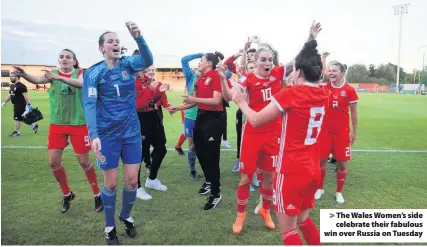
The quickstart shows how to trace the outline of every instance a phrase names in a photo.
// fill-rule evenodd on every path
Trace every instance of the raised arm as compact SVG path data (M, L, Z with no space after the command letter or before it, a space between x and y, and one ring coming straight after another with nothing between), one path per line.
M131 22L127 22L126 25L128 29L129 32L137 43L140 54L132 56L128 56L124 58L128 63L131 69L135 71L136 72L144 70L150 66L153 65L153 57L152 53L143 37L142 36L138 26L135 23Z
M96 110L98 97L97 93L98 89L97 81L96 76L97 78L95 71L88 69L84 74L83 86L82 91L82 101L88 127L91 140L98 138L97 125L97 117Z
M204 54L202 53L195 53L197 54L193 54L185 56L181 59L182 68L184 75L186 79L186 87L187 89L190 88L193 81L193 78L194 74L191 69L189 65L189 62L193 60L198 58L202 58Z
M314 21L310 28L309 35L309 36L306 42L316 38L319 33L322 29L321 24ZM284 76L288 76L293 70L293 66L295 58L285 64L286 71L286 75Z

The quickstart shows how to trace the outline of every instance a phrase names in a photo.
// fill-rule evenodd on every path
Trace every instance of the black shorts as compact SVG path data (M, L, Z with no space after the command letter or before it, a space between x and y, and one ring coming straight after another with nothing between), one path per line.
M14 109L13 110L14 114L13 116L14 120L19 121L21 121L22 123L23 119L22 115L25 111L25 105L14 105Z

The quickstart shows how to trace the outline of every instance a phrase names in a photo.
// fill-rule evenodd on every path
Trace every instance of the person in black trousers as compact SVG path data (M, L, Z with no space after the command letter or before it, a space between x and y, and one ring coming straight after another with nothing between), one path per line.
M215 69L219 61L219 53L208 53L203 56L198 68L200 75L195 84L195 95L184 96L184 104L169 107L169 110L173 112L188 109L197 105L198 112L193 132L193 136L196 154L204 174L206 181L199 190L199 194L204 195L210 194L208 201L204 206L204 210L210 210L215 208L222 198L220 191L220 155L221 139L225 124L225 120L221 82L221 78Z
M158 82L154 79L155 70L153 66L152 66L147 69L145 76L142 72L138 73L136 80L137 92L137 111L141 127L142 149L142 160L145 164L147 170L148 178L146 179L145 186L147 188L163 191L167 191L167 187L161 183L157 177L158 171L167 152L166 145L166 138L164 128L161 117L156 109L156 103L160 101L165 91L169 89L169 85ZM141 178L141 169L140 167L138 179L138 188L142 188ZM140 198L137 190L137 197L142 199L147 197L142 190ZM154 147L152 152L150 155L150 146Z

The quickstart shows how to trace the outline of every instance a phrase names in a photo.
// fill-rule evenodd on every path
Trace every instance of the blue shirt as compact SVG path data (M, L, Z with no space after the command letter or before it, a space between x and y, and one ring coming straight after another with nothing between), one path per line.
M189 65L189 62L193 60L198 58L202 58L204 54L202 53L198 53L194 54L185 56L181 59L182 69L184 75L186 80L186 86L188 95L193 95L194 91L194 82L198 79L198 75L193 73ZM195 120L197 116L197 113L198 109L196 105L195 107L189 108L191 109L184 110L184 116L185 118Z
M125 56L119 59L116 66L110 69L104 60L90 67L84 72L83 83L82 99L90 136L93 139L98 138L114 140L118 140L140 135L140 124L136 110L136 86L135 81L137 72L145 69L153 64L153 57L151 52L142 36L135 39L141 55Z

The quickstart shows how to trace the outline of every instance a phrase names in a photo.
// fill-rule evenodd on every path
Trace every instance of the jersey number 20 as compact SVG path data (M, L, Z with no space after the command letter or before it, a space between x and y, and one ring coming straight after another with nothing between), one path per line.
M307 131L307 135L304 144L307 145L311 145L315 144L319 135L321 128L321 127L325 113L324 107L313 107L311 108L310 109L310 117L308 126Z

